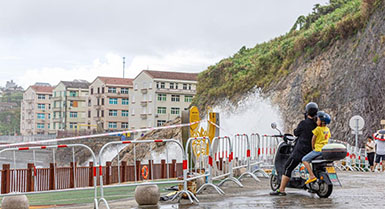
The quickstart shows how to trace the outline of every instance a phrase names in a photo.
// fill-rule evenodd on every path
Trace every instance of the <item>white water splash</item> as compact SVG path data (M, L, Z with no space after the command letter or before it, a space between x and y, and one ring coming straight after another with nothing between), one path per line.
M271 123L276 122L279 128L283 130L284 128L283 124L284 124L278 107L272 104L269 98L263 98L257 89L255 92L248 94L245 98L238 102L238 105L232 106L230 102L226 101L219 105L214 108L214 112L219 112L220 118L221 135L227 135L232 136L235 134L242 134L244 133L249 134L253 133L266 134L276 134L277 132L271 128Z

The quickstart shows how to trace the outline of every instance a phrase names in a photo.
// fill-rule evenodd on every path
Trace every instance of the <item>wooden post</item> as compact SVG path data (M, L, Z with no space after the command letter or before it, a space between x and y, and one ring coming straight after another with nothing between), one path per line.
M89 162L89 185L90 187L94 186L93 177L94 177L93 168L93 162Z
M106 185L112 184L111 183L111 178L110 180L111 174L110 176L111 172L111 162L109 161L107 161L106 164L105 177L106 175Z
M5 194L10 192L10 164L3 164L3 167L1 181L1 193L4 194Z
M74 163L75 162L70 162L70 188L75 188L75 177L74 172L76 172L76 162Z
M170 173L170 177L172 178L176 178L176 159L174 159L173 158L172 163L170 167L171 172Z
M126 180L126 171L127 161L121 161L121 167L120 171L121 173L120 177L121 177L120 181L123 182L127 181Z
M166 168L167 170L166 162L163 158L161 161L161 179L163 179L167 177L167 171Z
M53 163L50 163L49 176L49 190L55 190L55 178L54 165Z
M222 172L223 166L223 158L219 158L219 166L220 164L219 170L221 170Z
M136 161L136 169L138 170L134 171L137 173L137 180L136 178L137 181L141 180L141 167L140 169L141 165L141 161Z
M27 174L27 192L33 192L34 190L34 175L36 175L35 171L35 167L33 163L28 163L27 166L28 167Z
M152 175L151 177L152 172L152 168L153 160L149 160L148 163L148 178L146 179L151 180L152 180Z

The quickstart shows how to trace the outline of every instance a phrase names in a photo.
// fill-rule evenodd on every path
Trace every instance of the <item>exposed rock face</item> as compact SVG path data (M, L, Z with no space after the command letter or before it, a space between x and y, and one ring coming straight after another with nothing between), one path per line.
M271 96L274 102L279 104L282 113L286 122L286 131L292 131L297 125L299 121L303 119L304 105L308 101L312 100L318 103L321 109L329 113L332 117L332 122L330 125L332 138L343 140L353 143L354 139L348 124L349 119L354 115L359 114L365 119L366 124L363 131L364 135L360 137L361 147L367 135L372 133L381 128L380 124L380 120L385 118L383 114L385 110L385 104L383 100L385 94L385 8L379 8L372 16L365 29L359 32L348 40L338 41L330 48L312 59L303 58L297 61L291 68L291 73L275 85L264 90L267 96Z

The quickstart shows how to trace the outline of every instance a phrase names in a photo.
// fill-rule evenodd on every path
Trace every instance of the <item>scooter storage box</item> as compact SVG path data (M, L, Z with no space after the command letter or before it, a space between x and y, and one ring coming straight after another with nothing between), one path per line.
M343 144L333 143L331 144L326 144L322 149L322 157L326 160L330 160L334 161L337 160L341 160L345 158L347 154L347 150L345 146Z

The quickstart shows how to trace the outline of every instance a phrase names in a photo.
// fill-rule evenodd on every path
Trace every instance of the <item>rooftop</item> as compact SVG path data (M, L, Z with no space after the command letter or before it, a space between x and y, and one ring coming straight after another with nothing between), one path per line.
M89 85L89 82L88 81L80 80L76 80L72 81L61 81L61 83L63 83L65 87L74 88L79 88L88 89Z
M52 93L52 92L54 88L55 87L49 86L33 85L31 86L30 86L35 92L40 93Z
M108 84L125 85L133 85L133 79L127 78L108 77L97 77L97 79L100 79L103 83Z
M143 70L143 72L147 73L149 75L153 78L165 79L182 80L197 81L197 79L198 73L192 73L176 72L158 71L147 70Z

